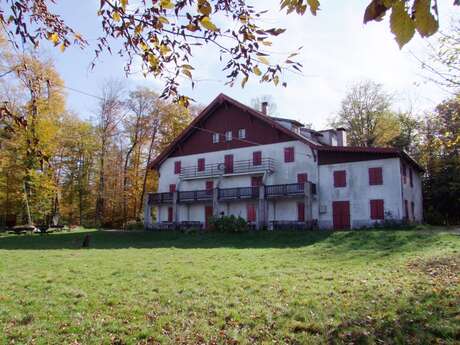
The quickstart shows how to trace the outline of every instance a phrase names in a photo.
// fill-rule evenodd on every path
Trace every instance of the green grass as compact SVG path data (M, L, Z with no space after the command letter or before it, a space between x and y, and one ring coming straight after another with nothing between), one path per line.
M138 233L82 232L44 235L0 235L0 343L67 344L238 344L272 344L347 343L364 344L441 343L454 344L460 341L460 297L458 276L460 265L460 236L442 232L392 231L218 234ZM79 249L85 234L91 234L91 249Z

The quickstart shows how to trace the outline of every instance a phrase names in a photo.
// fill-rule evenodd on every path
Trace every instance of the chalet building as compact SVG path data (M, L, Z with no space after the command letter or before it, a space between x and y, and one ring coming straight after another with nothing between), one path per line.
M241 216L257 228L265 226L269 229L286 228L305 228L344 229L365 227L385 220L404 221L422 221L421 167L404 152L391 148L368 148L347 146L346 131L341 128L316 131L305 127L296 120L269 116L266 111L267 105L263 104L260 112L248 107L221 93L155 160L150 166L159 172L158 192L148 194L145 210L145 225L147 229L167 229L181 227L207 227L209 217L227 215Z

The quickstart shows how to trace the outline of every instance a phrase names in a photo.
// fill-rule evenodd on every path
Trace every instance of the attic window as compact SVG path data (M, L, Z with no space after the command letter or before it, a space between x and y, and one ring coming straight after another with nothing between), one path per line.
M212 136L212 142L215 143L219 143L220 137L219 133L213 133Z
M246 130L243 128L242 128L238 130L238 138L241 139L245 139L246 137Z
M226 141L231 141L233 136L232 135L232 131L226 131L225 133L225 137Z

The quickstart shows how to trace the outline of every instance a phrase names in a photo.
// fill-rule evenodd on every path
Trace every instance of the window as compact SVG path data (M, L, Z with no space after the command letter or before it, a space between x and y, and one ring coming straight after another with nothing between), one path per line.
M168 222L173 222L173 207L168 207Z
M298 221L304 222L305 220L305 204L303 203L297 203L297 209Z
M294 147L288 147L284 148L284 161L287 162L294 162Z
M370 216L372 220L383 220L384 218L384 200L380 199L375 199L377 200L370 200Z
M402 169L403 181L404 185L406 182L407 172L407 168L405 164L403 162L402 165Z
M181 161L175 161L174 164L174 174L180 174L181 170Z
M346 171L344 170L340 170L342 171L334 171L333 177L334 179L334 187L346 187Z
M197 171L201 172L205 170L205 159L203 158L199 158L197 162Z
M261 176L252 176L251 179L251 186L253 187L257 187L261 186L263 181L263 177Z
M256 220L256 206L253 204L248 204L247 207L247 221L250 222L255 222Z
M414 221L415 219L415 205L413 201L411 203L411 207L412 217Z
M238 138L241 139L245 139L246 137L246 131L243 127L242 129L239 129L238 132Z
M299 173L297 176L297 183L304 183L308 182L308 174L306 173Z
M262 164L262 152L260 151L257 151L253 152L253 164L254 166L258 166Z
M206 194L212 194L212 192L214 188L214 184L212 180L208 181L207 180L205 184Z
M413 187L413 173L412 169L409 169L409 173L410 187Z
M408 219L409 219L409 211L408 204L408 200L404 200L404 204L405 218Z
M369 185L381 185L383 184L383 180L382 169L381 167L376 167L378 168L369 168Z
M218 133L213 133L212 136L212 142L215 143L219 143L220 139L220 134Z
M174 184L170 184L169 187L169 192L173 193L176 192L176 185Z
M225 133L225 137L226 141L231 141L232 139L232 131L226 131Z

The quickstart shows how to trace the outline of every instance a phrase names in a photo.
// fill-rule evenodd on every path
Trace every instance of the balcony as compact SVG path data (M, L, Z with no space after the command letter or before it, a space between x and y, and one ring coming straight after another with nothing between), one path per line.
M168 204L172 204L173 202L173 193L169 192L164 192L166 193L149 193L148 196L148 203L151 205Z
M191 179L207 178L221 176L251 174L256 173L273 172L275 168L275 163L273 159L269 158L264 158L260 160L259 164L254 164L253 160L244 160L232 162L233 163L228 162L227 164L223 163L207 164L199 170L197 166L182 167L180 174L180 178L186 180Z
M259 187L240 187L238 188L231 188L219 189L218 191L218 195L219 201L244 200L242 199L257 199L259 196Z
M268 198L288 196L304 195L304 184L302 183L294 183L292 184L269 185L265 186L265 196Z
M213 191L211 190L196 190L194 191L184 191L178 192L178 202L181 203L187 203L201 201L212 201L213 199Z

